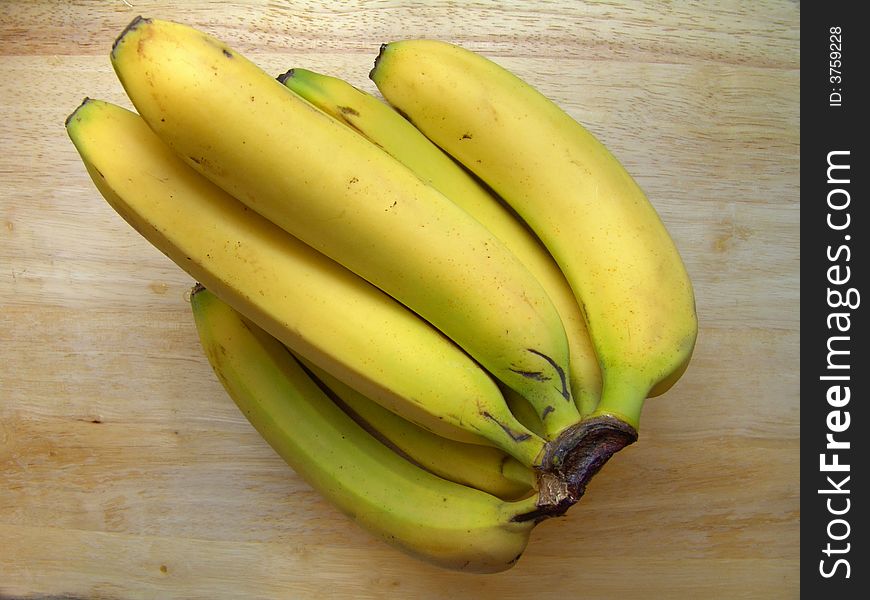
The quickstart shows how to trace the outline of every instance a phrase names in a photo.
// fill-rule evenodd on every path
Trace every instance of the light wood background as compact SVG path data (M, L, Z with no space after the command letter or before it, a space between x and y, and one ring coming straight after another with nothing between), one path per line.
M797 598L799 585L799 3L786 1L704 2L451 1L255 2L108 0L0 2L0 541L0 596L58 595L75 598L524 598ZM693 365L675 390L646 404L640 441L614 458L565 518L538 526L523 560L509 572L489 577L449 573L412 560L375 540L317 497L259 438L222 390L199 349L185 295L192 281L123 222L97 194L64 131L63 120L86 95L130 106L107 61L113 37L137 14L183 21L219 36L275 75L295 66L325 71L374 92L367 74L381 42L407 37L433 37L457 42L492 57L535 85L599 135L641 182L671 231L694 279L702 328Z

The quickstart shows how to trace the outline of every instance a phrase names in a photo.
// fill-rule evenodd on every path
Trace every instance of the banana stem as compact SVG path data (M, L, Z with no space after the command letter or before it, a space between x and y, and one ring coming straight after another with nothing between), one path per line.
M560 516L581 499L590 480L616 452L636 441L638 436L634 427L610 415L599 415L587 418L566 430L556 439L547 444L538 477L538 499L534 510L514 517L515 521L541 521L551 517Z

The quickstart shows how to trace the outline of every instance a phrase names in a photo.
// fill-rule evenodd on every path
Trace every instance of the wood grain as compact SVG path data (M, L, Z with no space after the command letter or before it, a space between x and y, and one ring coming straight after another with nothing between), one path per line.
M798 596L799 498L799 3L795 2L374 2L58 1L0 2L0 535L0 596L248 598L413 598L625 597L794 598ZM486 53L534 84L597 134L636 176L669 226L695 282L702 329L693 365L676 389L646 405L640 442L615 457L566 517L539 526L521 563L505 574L484 577L444 572L413 560L372 539L317 496L266 446L221 389L199 349L185 296L192 281L116 216L94 189L63 129L63 120L86 95L130 106L106 58L114 36L137 14L182 21L218 35L275 75L295 66L322 70L374 92L366 76L380 43L404 37L437 37Z

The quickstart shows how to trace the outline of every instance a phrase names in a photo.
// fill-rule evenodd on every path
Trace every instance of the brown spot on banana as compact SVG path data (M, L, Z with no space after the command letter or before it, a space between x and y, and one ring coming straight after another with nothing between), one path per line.
M522 442L531 438L531 434L516 432L504 423L499 420L487 411L482 411L480 414L485 418L496 423L514 442Z
M540 371L527 371L516 369L511 368L510 371L514 373L518 374L526 378L531 379L537 381L547 381L551 379L551 378L545 375Z
M532 348L528 348L527 351L532 353L542 358L549 363L559 376L561 386L560 393L566 401L572 401L571 393L568 385L566 373L557 362L545 354Z

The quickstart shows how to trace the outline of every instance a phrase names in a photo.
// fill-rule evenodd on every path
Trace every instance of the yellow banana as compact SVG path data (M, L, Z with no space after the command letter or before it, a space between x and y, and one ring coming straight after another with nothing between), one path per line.
M601 388L600 369L578 303L558 266L540 242L515 215L472 176L391 107L370 94L360 90L343 80L304 69L292 69L277 79L286 86L322 110L359 132L405 165L483 224L514 253L544 287L560 316L565 328L569 345L569 378L574 399L581 416L592 412L598 404Z
M535 510L535 496L516 502L506 502L484 492L442 479L409 462L371 436L328 398L281 343L201 286L192 293L191 304L202 346L214 371L245 417L298 475L357 523L387 542L412 555L442 567L473 572L494 572L506 570L515 564L525 548L535 520L518 520Z
M548 99L511 73L479 55L450 44L429 40L408 40L383 45L370 76L388 102L410 119L423 133L487 183L529 224L554 256L580 302L602 370L602 397L593 416L613 418L637 429L644 399L674 383L688 364L698 332L692 285L677 249L652 205L622 165L594 136Z
M372 431L374 435L419 465L440 477L484 491L503 499L517 499L528 495L537 483L534 472L499 449L454 441L432 433L385 409L348 385L298 355L298 360L331 392L356 420Z
M568 378L568 344L560 317L540 284L505 246L477 221L376 146L304 101L234 50L200 31L176 23L138 18L116 40L111 57L116 72L134 105L151 128L195 169L272 222L398 299L454 340L491 373L530 400L541 418L551 439L581 420L571 395Z
M268 222L187 166L151 131L139 115L105 102L87 100L67 120L67 130L98 189L113 208L144 237L197 280L292 349L391 410L440 435L467 442L496 445L528 467L538 464L545 442L514 419L494 381L458 347L422 319L373 286Z

